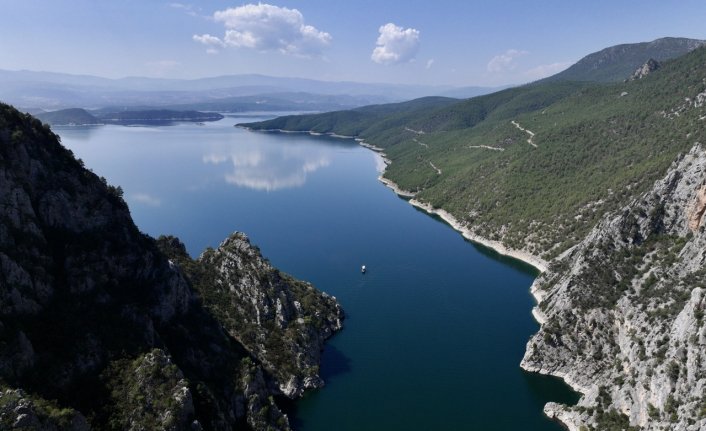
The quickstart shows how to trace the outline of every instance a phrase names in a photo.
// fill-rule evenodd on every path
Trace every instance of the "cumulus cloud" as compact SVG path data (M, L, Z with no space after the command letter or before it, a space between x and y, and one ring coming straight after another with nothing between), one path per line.
M435 61L434 59L429 59L426 64L426 69L430 69L433 65Z
M488 72L502 72L512 70L516 67L515 60L517 58L529 54L529 52L527 51L512 49L508 49L506 52L495 56L488 62L487 67Z
M223 46L223 42L217 37L209 34L205 34L201 35L195 35L193 36L193 40L206 45L210 45Z
M192 5L175 2L169 4L170 7L184 11L187 14L191 16L197 16L197 13L192 9L194 9Z
M544 78L555 74L564 70L573 64L573 62L557 62L549 64L541 65L528 70L525 73L526 76L533 80Z
M287 54L309 57L320 55L323 49L331 43L332 38L329 33L321 31L310 25L305 24L303 15L296 9L291 9L261 3L246 5L215 12L212 18L217 22L222 23L225 28L225 35L221 38L207 34L193 36L194 40L208 46L212 51L215 46L247 48L262 51L277 51Z
M387 23L379 28L379 36L372 54L371 59L375 62L381 64L397 64L407 62L413 60L419 48L419 39L420 33L418 30L411 28L404 29L392 23Z
M207 34L202 35L193 35L193 40L208 46L206 52L209 54L216 54L220 52L218 48L226 46L218 37Z

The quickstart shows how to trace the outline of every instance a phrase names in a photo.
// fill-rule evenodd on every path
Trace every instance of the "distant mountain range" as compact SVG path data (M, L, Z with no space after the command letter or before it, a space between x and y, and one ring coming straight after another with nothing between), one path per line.
M188 80L131 77L119 79L110 79L92 76L30 71L12 71L0 70L0 100L32 112L79 107L89 109L109 107L139 109L157 107L161 109L191 109L235 112L252 111L327 111L345 109L366 105L402 101L430 95L442 95L450 97L470 97L489 93L499 88L478 87L428 86L370 83L322 81L300 78L287 78L258 75L234 75Z

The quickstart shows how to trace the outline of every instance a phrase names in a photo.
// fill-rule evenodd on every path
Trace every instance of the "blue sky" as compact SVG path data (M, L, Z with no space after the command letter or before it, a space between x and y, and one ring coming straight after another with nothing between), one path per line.
M283 0L260 3L214 0L171 1L151 0L0 0L0 69L51 71L112 77L137 76L188 78L248 73L321 79L442 85L496 85L527 82L560 70L587 54L614 44L647 41L667 35L706 39L706 4L703 0L665 1L514 1L408 0L404 1L362 0Z

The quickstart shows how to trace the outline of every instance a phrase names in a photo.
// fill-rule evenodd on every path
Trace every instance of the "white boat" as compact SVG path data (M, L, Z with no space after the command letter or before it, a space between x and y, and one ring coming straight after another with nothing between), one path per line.
M366 271L366 266L364 265L362 265L361 269L361 273L365 273Z

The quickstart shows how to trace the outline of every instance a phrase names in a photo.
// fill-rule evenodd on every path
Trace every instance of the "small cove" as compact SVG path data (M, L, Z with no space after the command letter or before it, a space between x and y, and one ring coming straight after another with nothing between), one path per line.
M574 402L577 396L559 380L524 372L518 367L527 339L538 328L530 313L533 301L528 288L537 273L529 266L467 241L445 223L409 205L376 179L382 164L379 156L349 140L302 134L255 133L233 127L243 117L229 117L207 125L181 124L165 127L134 127L112 126L56 129L64 144L96 172L122 188L138 227L150 235L171 234L181 237L194 257L206 247L214 247L233 230L245 231L275 266L337 297L348 314L344 330L327 343L321 371L328 385L287 406L295 429L308 431L378 429L561 430L560 426L544 417L541 408L547 401ZM368 266L368 274L360 274L361 264Z

